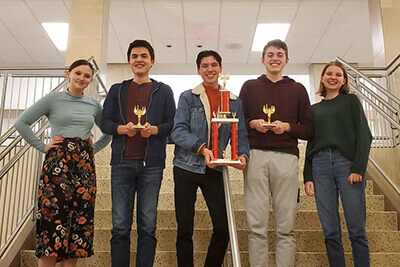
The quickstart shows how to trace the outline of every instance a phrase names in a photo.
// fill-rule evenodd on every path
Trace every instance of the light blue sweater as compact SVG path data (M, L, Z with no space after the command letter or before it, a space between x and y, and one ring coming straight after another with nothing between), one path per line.
M57 92L55 93L50 93L45 96L23 112L19 117L14 125L17 130L26 141L41 152L45 151L45 145L31 130L30 125L44 115L47 117L50 123L52 137L56 136L69 137L78 137L82 139L88 139L91 135L91 130L95 124L100 127L102 111L102 105L96 100L84 95L78 97L74 96L67 92ZM96 153L106 146L111 140L112 136L103 134L100 138L94 145L94 152Z

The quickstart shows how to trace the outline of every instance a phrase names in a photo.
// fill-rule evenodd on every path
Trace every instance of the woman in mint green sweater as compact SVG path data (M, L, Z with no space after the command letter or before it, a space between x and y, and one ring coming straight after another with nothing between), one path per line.
M64 267L76 266L77 258L90 257L93 253L93 231L94 207L96 191L96 179L94 161L94 153L100 150L110 142L112 136L104 135L93 145L90 136L94 122L100 127L102 108L98 101L84 95L84 91L92 80L93 72L92 64L85 60L77 60L72 64L67 72L67 76L71 82L68 91L48 94L28 108L17 120L15 127L24 139L35 148L46 154L41 175L39 182L36 231L37 243L36 255L39 259L38 266L55 266L56 262L61 261ZM53 139L46 145L32 132L30 125L42 116L46 116L49 120Z
M352 248L355 267L366 267L370 266L369 257L369 247L365 229L366 219L365 190L365 175L372 138L362 106L356 95L349 93L348 79L345 67L340 62L330 62L323 69L318 93L325 98L322 101L312 106L314 113L314 139L308 142L306 153L306 161L304 171L305 191L308 196L315 197L319 216L324 234L327 254L330 266L340 267L345 265L345 260L341 236L342 238L338 199L340 195Z

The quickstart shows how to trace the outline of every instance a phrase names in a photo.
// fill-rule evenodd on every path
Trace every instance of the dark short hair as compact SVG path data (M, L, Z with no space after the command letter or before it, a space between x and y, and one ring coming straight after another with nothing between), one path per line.
M197 56L196 62L197 66L197 69L200 69L200 64L202 59L206 57L213 56L219 64L221 67L222 65L222 59L220 55L215 51L211 50L204 50L200 52L199 52Z
M264 58L266 51L268 47L273 46L284 50L287 59L288 57L288 49L287 44L283 41L279 39L275 39L268 42L264 47L262 54L262 58Z
M148 41L144 40L141 40L137 39L139 40L134 40L134 41L130 43L127 53L127 58L128 62L130 59L131 50L136 47L144 47L148 49L151 59L152 60L156 59L155 58L155 55L154 50L150 43Z
M340 68L343 72L343 75L345 79L345 82L341 87L339 91L339 94L347 94L351 91L350 90L348 83L348 76L346 68L343 64L337 61L332 61L327 64L324 67L321 73L320 82L319 88L316 94L318 94L322 96L323 97L325 97L327 93L326 94L326 89L322 81L323 77L330 66L336 66Z
M88 61L84 59L80 59L78 60L77 60L71 64L68 70L70 72L75 68L79 66L84 65L89 66L92 72L92 77L94 73L94 69L92 64Z

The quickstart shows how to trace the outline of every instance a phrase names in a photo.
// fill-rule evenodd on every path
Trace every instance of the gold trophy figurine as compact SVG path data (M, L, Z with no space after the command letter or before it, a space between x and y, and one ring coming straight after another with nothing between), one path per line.
M268 108L268 104L267 104L263 106L263 110L264 114L265 114L268 116L268 120L267 123L263 123L263 126L266 127L274 127L277 125L273 123L271 123L271 115L275 113L275 106L273 105L272 104L270 108Z
M132 128L141 129L145 128L145 126L141 124L141 116L145 115L146 113L146 107L139 108L139 105L138 105L134 107L134 114L138 116L138 123L136 124L134 124L130 127Z

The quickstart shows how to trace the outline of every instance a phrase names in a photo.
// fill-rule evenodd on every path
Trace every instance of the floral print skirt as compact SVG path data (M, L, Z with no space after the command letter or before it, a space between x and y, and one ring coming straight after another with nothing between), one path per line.
M38 189L38 206L36 215L37 221L36 227L37 245L36 255L39 259L42 256L49 256L56 257L58 261L70 258L79 258L90 257L93 253L94 217L94 210L96 191L96 180L92 141L78 138L64 138L63 143L57 148L50 149L47 153L44 161Z

